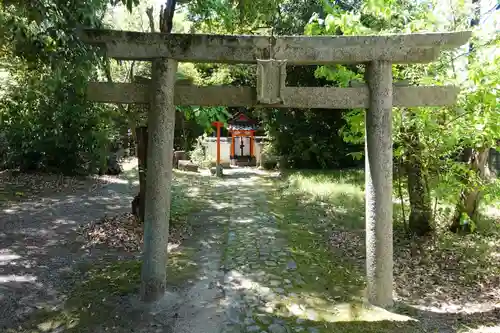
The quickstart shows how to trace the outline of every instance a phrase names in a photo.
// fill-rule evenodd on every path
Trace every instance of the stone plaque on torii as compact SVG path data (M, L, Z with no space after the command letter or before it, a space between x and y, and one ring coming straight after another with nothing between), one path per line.
M325 108L335 109L366 108L365 172L366 220L366 266L368 299L373 305L388 306L392 304L393 263L392 220L392 107L439 106L454 104L459 90L454 87L415 87L392 84L392 63L426 63L435 60L441 51L456 48L468 42L472 32L433 33L374 36L286 36L282 37L144 33L106 30L83 30L82 37L86 43L104 46L109 57L122 60L153 60L152 80L149 84L120 83L90 83L88 90L89 99L98 102L135 103L150 103L148 122L149 135L145 225L145 237L142 291L144 300L156 299L164 294L166 275L165 267L170 199L172 156L175 114L175 105L224 106L265 106L281 108ZM178 61L225 63L258 63L258 87L209 86L205 87L174 85ZM348 88L322 87L285 87L284 70L286 64L305 65L325 65L336 64L366 64L366 85Z

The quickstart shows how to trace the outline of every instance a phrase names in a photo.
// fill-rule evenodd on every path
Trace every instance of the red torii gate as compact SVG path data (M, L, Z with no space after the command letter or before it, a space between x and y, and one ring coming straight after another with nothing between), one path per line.
M212 121L212 125L216 127L216 135L217 139L216 144L217 149L216 156L216 175L218 176L222 176L222 169L220 163L220 129L222 128L223 124L223 122L217 121L213 122Z

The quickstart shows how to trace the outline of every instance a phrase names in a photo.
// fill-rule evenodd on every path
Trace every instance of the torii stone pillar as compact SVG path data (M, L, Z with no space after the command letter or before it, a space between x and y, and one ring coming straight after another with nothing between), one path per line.
M248 36L161 34L85 29L81 37L87 43L104 46L109 57L125 60L143 60L170 58L180 61L210 63L259 63L259 72L265 75L271 68L270 83L261 74L258 87L177 87L175 103L181 105L218 106L262 106L282 108L330 108L334 109L367 108L366 121L366 227L368 296L370 303L380 306L392 306L392 161L391 112L392 106L405 107L453 105L459 90L453 87L409 87L392 85L391 63L425 63L435 60L441 51L453 49L465 44L471 36L471 31L375 36L279 36ZM159 93L150 112L150 138L154 141L149 147L148 191L146 197L146 226L145 243L151 240L151 244L146 246L143 273L145 295L159 295L165 283L166 238L170 196L171 158L166 152L171 152L174 117L173 105L175 62L168 60L168 69L154 73L154 92ZM367 86L343 88L327 87L286 87L282 62L301 65L367 64ZM89 85L93 101L127 103L146 103L150 95L150 87L126 84L98 84ZM159 105L168 105L168 114L161 113ZM269 59L271 46L274 59ZM152 198L159 199L149 206ZM158 235L153 235L152 230L158 231Z
M370 94L370 104L365 116L365 188L366 204L365 208L366 220L366 253L367 291L369 303L381 306L390 306L394 303L392 297L393 269L393 231L392 225L393 221L392 186L393 157L392 148L392 107L393 103L392 78L392 63L385 61L373 61L367 65L366 71Z
M164 294L166 285L167 250L169 229L172 171L172 154L174 137L175 117L174 91L177 68L177 60L160 58L153 60L152 70L150 110L148 116L148 139L146 197L144 227L144 240L141 293L142 299L146 301L157 300Z

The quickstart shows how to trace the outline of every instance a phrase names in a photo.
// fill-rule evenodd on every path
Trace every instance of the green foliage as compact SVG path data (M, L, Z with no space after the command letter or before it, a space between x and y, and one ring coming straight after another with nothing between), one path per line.
M470 217L467 213L463 212L460 217L460 226L465 230L470 229L470 232L474 232L476 228L476 224L475 223Z
M112 5L116 5L117 3L121 1L122 4L125 5L129 12L132 12L133 7L139 5L140 1L141 0L110 0L110 2Z
M345 155L355 150L349 145L343 142L337 133L344 123L340 111L316 110L264 110L258 109L253 111L253 116L263 121L266 133L271 138L273 163L278 159L292 167L301 167L320 168L345 166L357 164ZM238 7L237 2L214 0L216 1L193 1L188 4L189 17L193 20L198 31L211 33L296 34L302 34L305 26L315 11L322 11L322 0L307 1L276 0L242 1L245 7ZM255 66L243 65L232 66L213 64L196 64L189 70L190 76L194 78L194 83L202 85L223 84L256 86ZM288 66L287 85L318 86L325 85L328 81L314 77L314 66ZM355 2L342 1L342 6L350 8L358 6Z
M230 115L225 107L207 107L191 106L186 107L179 107L178 110L184 112L185 118L188 120L194 119L199 126L203 128L207 132L211 132L213 129L212 122L217 121L223 122L227 122Z
M472 63L469 67L469 80L464 82L460 103L463 110L458 110L456 117L450 121L458 137L465 139L463 142L465 146L473 147L481 149L485 147L495 147L497 141L500 136L500 99L499 95L500 89L500 54L496 53L492 58L487 61L480 61ZM495 43L500 47L500 42ZM470 126L462 126L468 124Z
M200 166L203 165L206 160L206 156L205 149L203 142L204 136L200 136L195 142L195 143L190 153L190 159L195 163Z
M17 77L17 83L28 88L26 89L10 88L0 103L0 129L8 146L3 157L6 168L20 166L22 170L34 170L39 169L69 173L82 173L95 172L100 166L101 156L105 156L108 142L112 133L109 123L111 109L105 106L93 105L86 101L82 92L77 91L85 80L85 76L67 81L52 77L47 78L41 73L28 72L26 77ZM38 73L39 78L35 77Z
M7 5L0 12L0 21L3 28L0 36L3 46L0 56L1 66L7 78L3 90L3 97L0 103L0 132L8 147L0 157L4 167L20 167L24 169L39 169L69 173L84 173L95 172L105 158L115 130L114 125L115 109L108 106L94 105L85 99L86 82L96 77L96 69L100 64L96 53L77 39L74 30L80 25L101 27L101 18L108 4L107 0L69 1L54 1L20 3Z
M462 187L471 185L470 181L464 183L464 179L472 180L475 185L482 185L476 174L465 164L457 162L457 157L465 147L481 149L492 147L500 135L500 106L498 90L500 83L498 71L499 65L498 54L490 57L477 55L490 53L479 46L475 48L475 62L468 67L466 78L460 78L457 66L466 54L459 50L445 54L434 63L423 65L393 65L393 75L396 81L404 80L414 84L456 84L462 88L457 105L445 108L424 108L396 109L393 113L393 136L395 143L395 157L400 158L413 149L405 139L405 134L410 128L419 134L423 167L430 171L434 179L431 184L433 193L442 199L454 201ZM469 24L467 9L459 2L452 6L453 19L445 23L436 18L437 13L428 9L435 7L431 1L415 3L411 2L381 1L366 1L358 11L345 11L336 6L326 6L326 17L314 16L306 27L306 34L313 35L337 34L350 35L377 34L409 32L467 29ZM346 86L352 81L363 81L364 68L338 65L336 66L320 66L315 73L318 78L323 78L340 86ZM343 115L346 122L340 133L346 142L360 144L364 142L364 110L352 110ZM498 38L475 33L474 44L483 46L487 45L491 47L498 44ZM362 149L351 156L358 158L363 155Z
M360 148L345 144L342 139L336 132L344 123L341 112L334 110L281 110L269 110L263 114L266 131L273 141L275 154L284 158L288 167L295 168L330 168L347 167L357 165L348 155Z
M279 157L278 154L277 149L277 145L270 142L266 142L263 146L262 148L261 155L261 165L264 169L269 170L273 169L277 166Z
M231 33L251 33L262 27L262 23L272 22L277 13L280 0L255 0L251 1L239 0L193 0L188 3L189 15L190 19L195 23L197 27L215 32L220 32L225 31Z

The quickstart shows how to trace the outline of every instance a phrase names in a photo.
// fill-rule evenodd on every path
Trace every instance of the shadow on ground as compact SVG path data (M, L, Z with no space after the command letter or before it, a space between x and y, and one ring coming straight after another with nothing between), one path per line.
M71 273L73 264L94 254L79 252L79 244L75 242L77 232L80 225L108 214L112 214L129 210L132 190L127 181L108 182L101 179L75 179L52 176L48 177L29 175L29 182L23 175L2 177L2 193L7 193L12 200L4 200L0 205L0 304L0 329L3 330L16 325L32 312L38 308L57 306L61 301L58 290L68 288L69 282L67 278Z
M278 189L271 198L272 211L280 222L280 229L286 234L298 267L307 283L295 292L304 295L300 301L292 304L304 304L304 300L313 295L329 306L326 317L317 328L322 332L398 332L404 330L412 332L460 332L486 325L498 325L500 321L500 311L497 304L500 283L498 271L499 245L492 238L485 235L473 235L465 238L452 234L440 234L433 238L421 240L410 239L402 232L403 228L395 220L395 287L397 303L391 314L366 311L358 311L358 317L346 314L346 309L360 308L364 285L364 201L361 183L364 179L363 172L354 170L325 173L303 172L288 174L282 182L274 182L274 187ZM302 319L308 319L307 311L298 310L294 305L284 304L283 317L288 318L291 313L302 313ZM417 321L395 322L379 322L396 314L408 316ZM352 323L345 322L344 316L352 318ZM322 311L316 311L320 318ZM337 311L339 315L331 315Z
M444 246L443 238L413 247L409 241L396 242L396 293L399 301L391 311L365 306L363 301L364 279L364 202L361 184L364 178L361 172L340 172L312 181L306 176L283 175L279 179L253 169L246 169L224 177L236 181L238 192L236 200L222 185L217 191L212 178L190 173L178 173L176 186L190 195L186 197L178 194L183 203L178 216L189 216L188 220L193 226L193 237L170 253L169 290L174 293L207 278L203 267L216 259L206 255L231 240L231 232L219 224L229 219L230 211L252 199L257 191L267 196L267 209L257 207L255 215L267 213L276 223L260 230L262 234L270 233L287 241L286 250L292 260L281 266L259 269L246 262L238 263L246 297L258 300L259 305L247 310L248 328L275 333L282 327L293 327L296 332L320 333L335 332L464 332L470 329L498 324L500 317L498 308L470 308L470 313L437 306L431 302L443 304L451 300L439 298L454 294L453 302L466 306L470 296L467 290L456 290L446 279L463 276L474 267L483 269L483 263L450 262L452 268L439 266L456 252L467 253L466 258L490 258L492 247L470 238L467 242L450 236L450 244ZM69 195L62 194L14 204L2 208L0 236L2 247L0 253L1 266L0 330L15 332L105 332L156 332L154 318L144 317L144 312L138 311L134 299L139 287L140 271L139 253L101 252L82 253L75 239L77 226L111 211L127 210L135 189L130 191L131 183L127 181L90 193L80 192ZM157 326L162 332L177 319L189 320L192 314L173 308ZM271 282L279 278L289 280L285 294L271 297L261 291L277 289ZM494 290L488 284L474 296L476 301L492 301L487 293ZM480 279L490 277L490 272L473 271ZM250 177L259 177L255 183L237 183ZM440 251L430 251L429 246L434 246ZM17 325L24 321L23 328L17 329ZM140 326L147 321L149 327Z
M2 187L3 199L0 208L0 332L43 332L55 330L82 332L130 325L133 317L127 318L127 305L132 309L128 295L138 292L140 272L140 253L109 247L95 247L85 250L78 232L81 226L106 215L111 216L130 211L130 203L137 190L136 171L132 170L119 177L103 177L91 179L75 179L50 175L3 175ZM200 219L194 215L210 205L210 200L204 191L209 187L201 175L176 173L172 200L176 207L172 209L173 218L179 223L185 223L188 217L193 221ZM192 258L198 249L198 244L186 244L171 250L169 272L170 287L179 288L185 283L189 283L197 270ZM194 229L199 227L193 222Z

